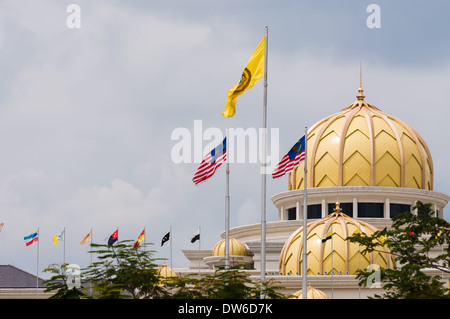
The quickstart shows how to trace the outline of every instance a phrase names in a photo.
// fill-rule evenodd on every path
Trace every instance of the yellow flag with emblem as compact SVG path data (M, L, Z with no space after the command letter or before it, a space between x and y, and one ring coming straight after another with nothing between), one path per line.
M225 109L222 113L223 116L227 118L231 117L235 114L236 110L236 103L237 97L243 94L247 90L254 86L254 84L258 81L264 76L265 52L265 36L263 38L254 52L251 57L241 76L240 81L236 84L228 91L227 96L227 101Z

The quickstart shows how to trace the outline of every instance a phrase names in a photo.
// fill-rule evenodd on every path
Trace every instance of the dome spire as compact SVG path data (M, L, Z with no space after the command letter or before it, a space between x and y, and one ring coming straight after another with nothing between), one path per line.
M335 208L333 209L335 213L341 213L342 211L340 207L340 204L337 200Z
M336 190L337 188L337 193L336 204L335 208L332 210L336 213L341 213L341 210L339 200L339 185L337 185Z
M362 82L362 64L360 61L360 86L358 92L360 93L356 96L358 100L364 100L365 96L363 95Z

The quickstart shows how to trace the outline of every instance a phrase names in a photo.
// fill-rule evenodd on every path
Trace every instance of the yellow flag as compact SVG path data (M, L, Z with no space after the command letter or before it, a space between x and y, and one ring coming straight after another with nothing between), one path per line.
M58 234L53 237L52 238L53 242L54 242L53 246L55 246L59 241L63 241L64 231L64 229L58 236Z
M227 101L224 112L222 112L222 115L227 118L231 117L235 114L236 100L238 96L242 95L245 91L249 89L258 81L264 76L265 52L265 37L264 37L254 52L251 57L241 76L240 81L236 84L228 91L227 96Z
M56 235L53 237L52 238L54 242L53 246L55 246L58 242L58 235Z

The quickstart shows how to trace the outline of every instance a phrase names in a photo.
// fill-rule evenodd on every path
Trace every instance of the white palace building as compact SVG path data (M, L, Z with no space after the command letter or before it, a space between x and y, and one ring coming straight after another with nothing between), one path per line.
M395 266L395 261L389 253L375 252L369 255L361 255L359 244L344 240L358 228L369 234L391 225L391 218L404 211L412 211L416 201L432 204L439 217L443 218L443 211L450 197L433 189L434 168L431 154L425 142L416 130L397 118L387 114L365 101L362 88L360 88L355 102L338 112L319 121L309 128L307 134L307 223L307 266L308 298L358 299L382 293L382 287L359 287L355 272L373 265L386 268ZM284 287L283 293L301 296L302 280L304 166L303 162L289 174L288 190L272 196L271 200L278 210L278 220L266 223L266 280L274 280L277 286ZM229 244L230 264L246 264L255 280L260 280L261 258L261 223L230 228L230 240ZM189 269L174 269L179 277L190 273L212 273L217 266L224 264L225 238L209 249L182 251L190 262ZM434 274L440 275L445 285L449 284L449 275L430 270ZM322 243L322 238L332 228L332 239ZM435 253L441 253L443 247L437 247Z

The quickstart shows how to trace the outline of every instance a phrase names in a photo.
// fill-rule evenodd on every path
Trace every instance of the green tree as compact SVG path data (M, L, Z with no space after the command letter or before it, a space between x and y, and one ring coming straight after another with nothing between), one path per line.
M364 248L361 252L384 251L383 246L387 246L396 259L397 265L395 269L381 269L380 273L383 284L383 289L387 292L383 295L375 295L375 298L387 298L392 299L403 298L407 299L444 298L450 298L449 289L445 288L439 275L427 274L425 270L437 270L442 273L450 273L450 224L446 221L435 216L430 204L425 204L418 201L413 209L417 210L417 214L406 212L393 218L391 229L387 231L377 231L371 237L364 234L358 234L350 236L353 242L359 242ZM360 286L367 285L374 272L360 269L357 274ZM441 247L441 254L430 253L434 247Z
M249 273L241 270L239 266L233 267L218 269L212 274L203 275L200 279L193 277L198 275L193 273L191 278L183 278L174 284L176 292L173 294L173 298L178 298L199 299L203 298L212 299L259 299L263 291L266 299L281 299L286 297L277 291L281 287L275 287L272 280L264 283L252 281L249 277Z
M73 274L68 264L52 264L43 271L48 272L54 274L50 279L43 282L46 286L45 292L54 292L56 293L49 298L51 299L80 299L83 295L81 288L81 284L77 285L72 281L71 277ZM80 281L77 282L80 283Z
M144 248L149 244L141 244L138 248L133 248L133 242L128 240L118 242L112 246L97 244L90 244L95 249L89 252L97 255L98 261L93 263L83 270L83 274L85 285L86 298L107 299L131 298L135 299L158 298L163 298L167 296L167 291L160 283L160 279L157 270L158 265L154 262L157 260L153 258L154 251L149 251Z

